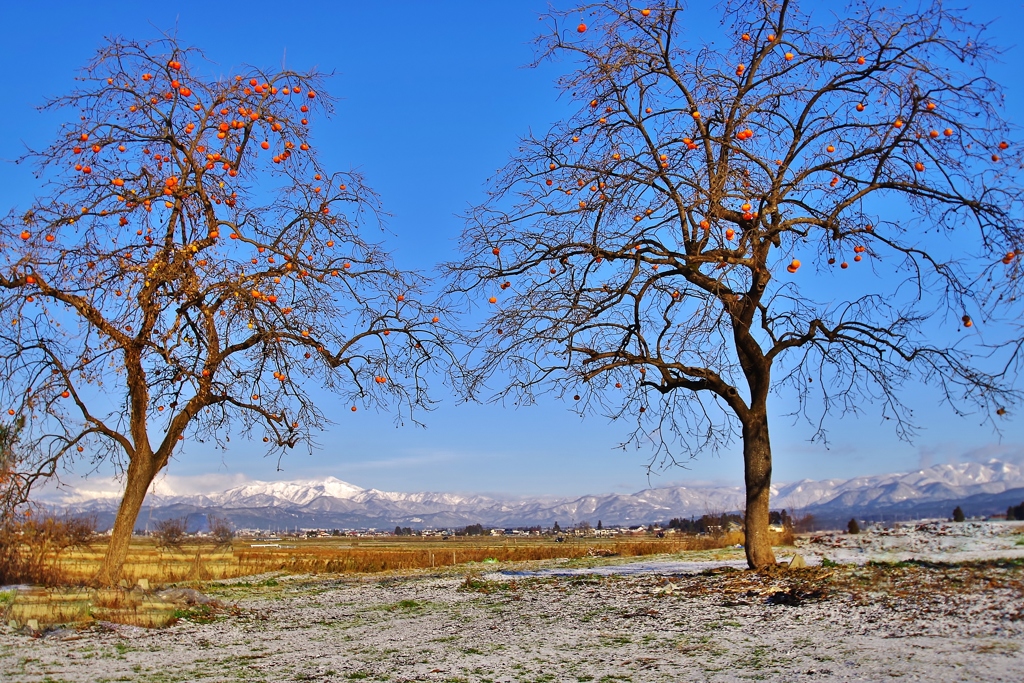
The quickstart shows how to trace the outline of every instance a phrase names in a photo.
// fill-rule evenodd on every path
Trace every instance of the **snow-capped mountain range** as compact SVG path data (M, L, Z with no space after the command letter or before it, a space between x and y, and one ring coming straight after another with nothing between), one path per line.
M202 527L206 514L223 515L242 528L389 528L393 526L448 528L480 523L486 526L567 525L585 521L595 525L600 519L606 526L663 522L673 517L687 517L740 510L744 504L741 487L698 487L672 486L648 489L632 494L601 494L571 498L535 497L502 499L488 496L445 493L400 493L361 488L332 477L321 480L247 483L221 492L196 495L150 495L140 518L140 526L151 520L188 514ZM787 509L792 513L811 514L823 522L856 516L874 518L949 515L953 506L960 505L967 514L992 514L1024 501L1024 473L1019 466L994 460L985 463L942 464L912 472L819 481L805 480L772 487L772 509ZM58 503L71 511L96 514L101 528L110 523L118 502L118 497L89 498L70 490Z

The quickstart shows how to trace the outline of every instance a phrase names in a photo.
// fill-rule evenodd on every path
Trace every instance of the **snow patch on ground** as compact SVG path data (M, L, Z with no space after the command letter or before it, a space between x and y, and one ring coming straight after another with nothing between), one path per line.
M1024 562L944 565L972 558L1024 558L1024 546L1015 545L1024 529L1011 524L934 522L891 529L872 529L863 535L817 534L801 540L798 551L813 561L827 557L846 566L760 572L741 571L742 548L655 559L592 558L588 567L573 560L526 573L495 572L481 577L480 564L441 574L420 572L399 576L290 577L262 587L215 584L206 590L223 603L238 608L209 624L183 620L169 629L151 630L106 624L78 632L57 630L36 639L0 625L0 679L7 682L127 680L167 683L199 680L238 681L495 682L627 681L645 682L766 680L849 681L911 680L996 682L1024 680ZM912 559L938 563L872 564Z
M1024 558L1024 523L990 522L969 522L957 523L934 520L895 526L873 526L858 534L829 532L805 535L797 539L796 551L803 556L809 566L819 566L824 559L841 564L863 565L872 562L894 563L914 560L938 563L956 563L987 560ZM576 576L592 574L600 576L657 574L662 575L696 574L716 567L746 568L741 545L731 551L726 550L715 553L716 557L698 560L619 558L582 562L583 566L558 566L532 570L507 569L486 574L488 581L511 577ZM779 550L776 555L780 563L788 563L794 555L791 550Z
M914 560L942 563L953 563L1004 558L1024 558L1024 524L1009 522L962 522L929 521L892 527L872 527L862 534L847 534L836 532L812 535L798 545L809 563L818 563L825 557L838 563L894 562Z

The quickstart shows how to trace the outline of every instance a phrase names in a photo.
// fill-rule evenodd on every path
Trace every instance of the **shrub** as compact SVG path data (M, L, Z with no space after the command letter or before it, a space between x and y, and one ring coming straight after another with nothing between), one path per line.
M217 548L230 548L234 537L234 531L230 523L226 518L208 515L208 523L211 539Z
M807 514L802 517L796 518L794 521L794 530L799 533L802 533L814 531L816 523L815 519L812 514Z
M856 519L852 518L848 523L847 528L849 534L860 534L860 528L858 523Z
M93 537L96 521L94 517L74 517L67 515L59 517L47 514L35 514L30 510L19 516L9 516L0 521L0 583L33 583L51 585L63 582L59 556L67 549L86 546Z
M180 550L187 534L187 517L173 518L157 521L153 535L157 540L157 546L163 548Z

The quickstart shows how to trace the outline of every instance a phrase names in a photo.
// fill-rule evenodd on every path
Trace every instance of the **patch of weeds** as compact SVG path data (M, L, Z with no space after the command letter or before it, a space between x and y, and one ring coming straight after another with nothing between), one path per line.
M571 586L584 586L599 585L602 583L596 575L590 574L592 575L583 575L571 579L567 582Z
M469 574L465 578L463 582L457 590L464 592L477 592L487 594L495 592L503 592L516 589L515 583L492 581L484 580L478 575Z
M245 588L276 587L281 585L277 579L273 578L269 578L264 580L253 583L249 581L228 583L220 582L213 582L207 586L212 589L225 589L227 590Z
M585 674L576 676L579 683L585 683L589 681L593 681L594 677L590 675Z
M7 605L13 602L14 598L16 594L16 591L0 591L0 606Z
M840 564L826 557L823 557L821 563L821 568L836 568L840 566Z
M483 655L484 653L480 650L476 648L470 647L462 650L462 654L473 655Z
M366 672L362 671L357 671L348 674L347 673L345 677L350 680L363 680L369 678L370 674Z
M428 603L424 602L419 602L415 600L404 599L397 602L384 605L379 608L385 611L394 612L394 611L415 612L421 611L427 607Z
M717 645L717 637L710 635L705 635L694 638L689 636L682 637L674 643L676 650L682 653L693 654L700 653L704 656L719 656L724 654L725 650Z
M904 561L889 562L872 560L867 563L867 566L873 567L893 569L894 568L907 568L913 566L912 562Z
M768 648L764 646L756 646L748 653L747 662L748 666L755 668L760 668L764 665L769 653Z
M212 623L217 620L213 609L208 605L198 605L185 609L176 609L173 613L174 620L186 619L195 623L206 624Z
M1000 559L987 561L987 563L996 568L1009 569L1021 568L1024 567L1024 558L1010 558L1008 559Z
M481 592L486 593L490 592L490 587L493 582L486 581L478 577L467 575L462 583L457 590L465 592Z
M1020 536L1022 537L1017 538L1015 542L1016 547L1017 546L1024 546L1024 536Z

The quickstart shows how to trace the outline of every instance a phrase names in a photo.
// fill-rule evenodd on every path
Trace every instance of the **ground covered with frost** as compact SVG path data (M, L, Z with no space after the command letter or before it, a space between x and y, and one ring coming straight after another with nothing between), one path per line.
M1024 528L986 523L956 525L936 523L874 530L862 535L822 534L801 540L798 550L811 567L754 572L739 569L741 550L624 562L617 558L501 569L398 576L286 577L206 586L203 591L224 604L210 613L201 609L169 628L156 630L101 624L79 631L64 629L33 635L7 628L0 630L0 681L385 681L492 682L631 681L833 680L1024 681Z

